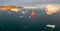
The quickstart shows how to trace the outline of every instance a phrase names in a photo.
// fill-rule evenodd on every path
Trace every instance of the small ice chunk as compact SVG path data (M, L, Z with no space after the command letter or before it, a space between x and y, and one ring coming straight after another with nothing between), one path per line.
M11 14L11 12L7 12L10 14Z
M23 16L19 16L22 18L23 18Z
M26 12L28 12L27 9Z
M26 12L22 12L22 14L26 14Z
M55 28L55 25L45 25L48 27Z
M31 16L28 17L31 18Z

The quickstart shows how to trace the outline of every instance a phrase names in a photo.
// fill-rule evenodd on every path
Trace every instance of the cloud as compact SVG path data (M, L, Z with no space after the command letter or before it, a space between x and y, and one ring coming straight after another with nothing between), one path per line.
M60 0L0 0L0 5L15 5L19 6L24 5L22 6L27 5L32 5L43 4L60 4Z

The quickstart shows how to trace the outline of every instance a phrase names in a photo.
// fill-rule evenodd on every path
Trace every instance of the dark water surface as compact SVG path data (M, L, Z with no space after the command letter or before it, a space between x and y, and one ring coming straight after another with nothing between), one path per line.
M34 19L27 17L31 15L32 10L27 10L28 11L26 14L22 14L22 12L20 11L16 13L17 12L11 12L11 14L8 13L8 11L0 11L0 31L60 31L60 13L59 12L55 14L51 15L47 15L44 10L39 10L41 9L37 10L33 10L35 11L35 18ZM46 25L49 24L56 25L56 27L52 29L53 28L47 28ZM23 18L19 17L22 16L23 16ZM22 11L26 11L26 10L22 10Z

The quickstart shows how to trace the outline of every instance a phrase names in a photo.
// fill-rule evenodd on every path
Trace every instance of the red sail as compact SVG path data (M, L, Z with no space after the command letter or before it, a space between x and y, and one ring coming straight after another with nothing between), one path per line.
M33 11L32 11L31 16L34 20L35 14L35 12Z

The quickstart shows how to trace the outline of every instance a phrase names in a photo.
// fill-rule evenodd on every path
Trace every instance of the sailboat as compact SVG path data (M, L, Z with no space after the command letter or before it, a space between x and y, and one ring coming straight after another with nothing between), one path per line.
M31 16L34 20L35 17L35 14L34 9L31 14Z

